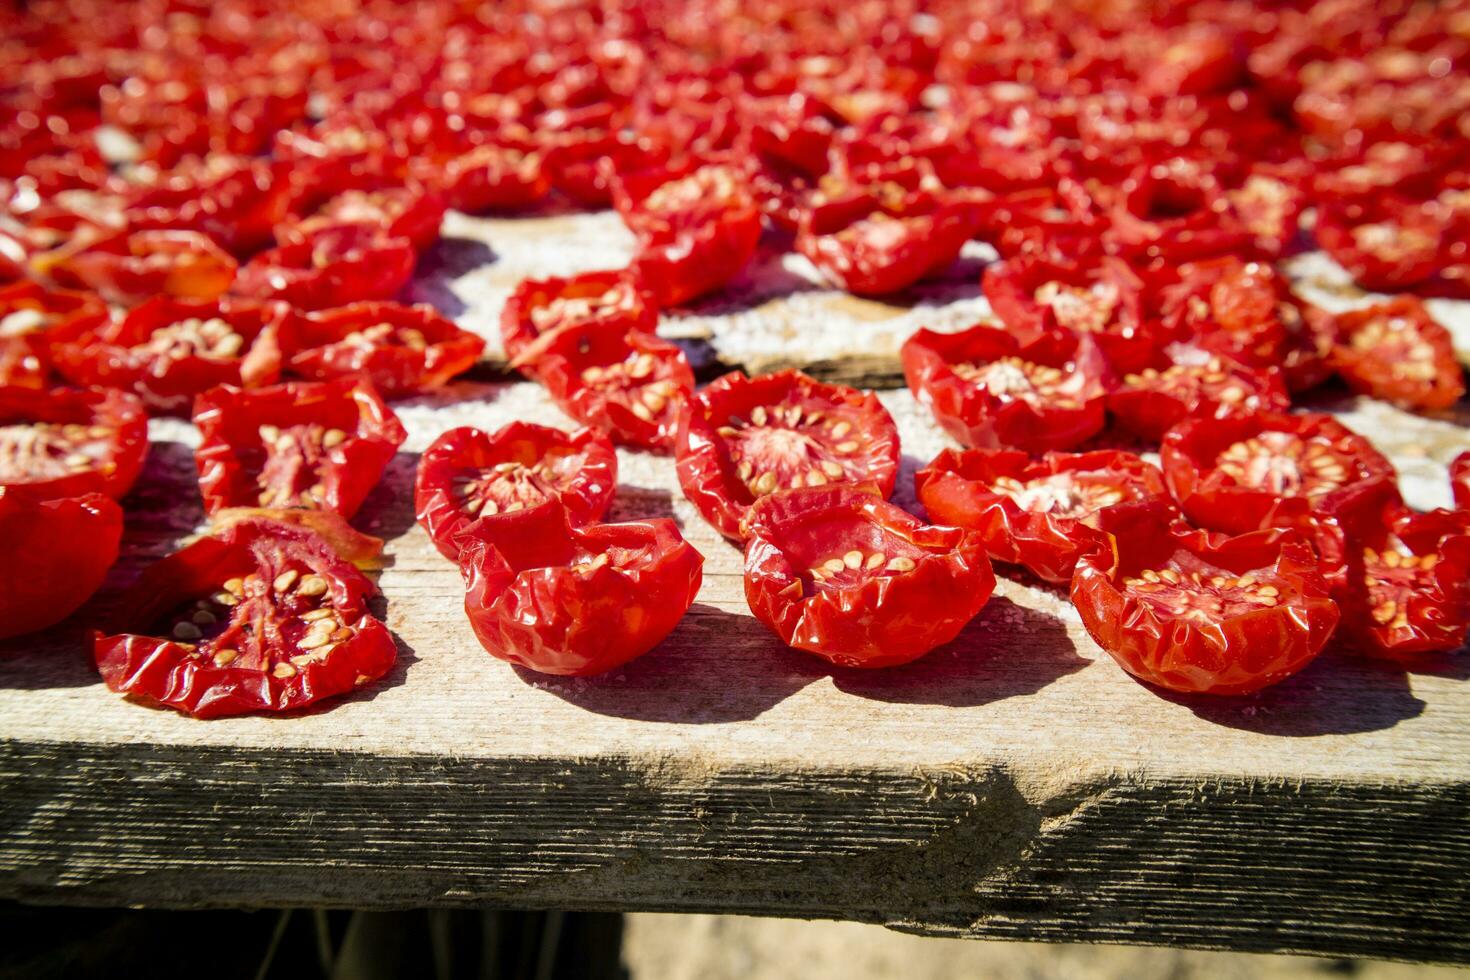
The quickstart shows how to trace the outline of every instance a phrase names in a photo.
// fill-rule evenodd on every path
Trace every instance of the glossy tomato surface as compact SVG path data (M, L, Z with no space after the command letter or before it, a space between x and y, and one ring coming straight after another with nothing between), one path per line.
M0 386L16 386L37 389L46 387L51 375L51 344L100 327L109 317L107 306L99 297L89 293L58 289L49 290L34 282L24 281L0 287Z
M64 620L96 592L117 556L123 528L123 511L111 498L95 493L49 499L26 487L0 485L0 639L34 632Z
M389 302L362 302L307 315L298 321L297 348L286 364L292 374L313 380L353 377L367 378L385 397L400 397L438 388L473 366L485 346L481 337L462 329L424 303L411 306Z
M233 290L238 294L259 299L281 300L301 310L321 310L360 301L393 299L411 278L417 257L408 239L388 237L372 226L346 224L319 228L306 237L254 255L241 269Z
M33 268L60 287L91 290L112 303L136 303L160 294L185 299L212 299L229 290L237 272L237 262L206 235L188 231L163 230L125 233L89 242L84 236L58 251L33 260Z
M1337 314L1335 320L1339 340L1331 356L1334 369L1353 390L1389 402L1411 411L1430 411L1446 409L1461 399L1466 391L1464 371L1456 355L1453 339L1446 327L1433 318L1420 300L1409 295L1391 301Z
M533 377L538 377L540 355L560 334L568 330L605 329L616 336L633 332L651 333L657 328L658 313L633 276L624 270L590 272L567 278L523 279L502 309L501 332L504 348L513 365Z
M21 488L44 498L81 496L90 493L101 493L119 500L132 486L142 468L148 450L147 415L141 402L135 396L117 390L53 388L43 392L29 389L0 387L0 485Z
M1275 368L1251 368L1224 355L1190 345L1172 344L1160 351L1136 372L1124 374L1107 398L1107 409L1121 426L1143 438L1157 443L1168 429L1189 417L1218 417L1241 412L1269 411L1280 412L1288 410L1292 401L1280 371Z

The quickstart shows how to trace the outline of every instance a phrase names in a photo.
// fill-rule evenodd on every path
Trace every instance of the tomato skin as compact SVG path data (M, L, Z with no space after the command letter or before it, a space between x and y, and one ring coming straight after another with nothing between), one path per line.
M318 229L355 225L389 238L406 238L417 253L437 241L446 205L438 193L411 179L406 181L380 171L336 165L327 160L306 169L305 175L294 182L294 191L285 220L275 230L276 239L284 244L310 239Z
M297 382L246 390L221 385L197 397L192 418L202 436L195 457L206 512L211 514L223 508L267 506L280 501L263 500L259 469L252 460L263 452L261 425L284 429L302 424L342 430L348 437L338 445L326 448L325 461L315 472L323 492L317 506L351 519L380 478L383 470L407 435L401 423L368 382L347 378L326 382Z
M477 214L495 210L511 210L529 207L543 200L551 191L551 180L542 154L506 145L484 144L469 148L436 165L436 173L419 170L421 178L437 186L449 207L466 213Z
M1301 312L1286 280L1270 265L1229 256L1186 264L1177 270L1177 279L1159 288L1160 315L1176 337L1193 338L1193 343L1251 367L1265 368L1282 365L1291 342L1291 332L1300 326Z
M1425 209L1400 203L1376 205L1366 214L1359 208L1331 205L1320 207L1314 234L1321 247L1352 276L1354 282L1368 290L1391 292L1417 287L1431 279L1439 269L1445 228Z
M1286 679L1314 659L1332 635L1341 615L1318 568L1315 552L1299 532L1271 528L1233 537L1195 529L1172 519L1172 510L1162 505L1116 511L1099 528L1106 533L1078 558L1070 595L1090 635L1124 669L1145 682L1179 692L1230 695L1251 693ZM1255 589L1274 588L1271 605L1262 605L1259 591L1251 607L1196 618L1181 600L1177 612L1166 614L1128 589L1124 581L1142 571L1170 567L1238 581L1251 577Z
M268 246L273 242L273 228L285 218L289 192L288 165L282 162L212 155L205 161L194 160L155 175L151 183L129 193L124 215L129 228L136 230L182 229L204 233L238 259Z
M1270 411L1283 412L1290 408L1291 399L1280 371L1274 368L1252 369L1225 356L1180 345L1169 345L1138 373L1125 374L1108 397L1107 409L1121 426L1147 440L1158 443L1169 429L1189 417L1219 417L1238 412Z
M97 492L49 499L35 488L0 485L0 639L27 634L49 627L69 616L97 591L117 556L123 528L123 511L112 499Z
M306 237L257 254L242 267L233 287L236 294L253 298L281 300L300 310L321 310L360 301L392 299L410 281L417 258L408 239L385 237L377 229L351 224L319 228Z
M658 310L641 288L636 277L626 270L608 270L583 273L569 278L527 279L520 282L502 309L501 333L506 355L519 370L533 378L538 376L538 362L541 352L562 332L569 329L597 327L621 334L632 332L654 333L658 322Z
M1432 318L1418 297L1402 296L1387 302L1334 315L1338 340L1331 359L1336 372L1354 391L1390 402L1411 411L1433 411L1449 408L1466 394L1464 372L1455 353L1453 339L1445 327Z
M386 398L400 397L438 388L474 366L485 346L482 338L460 328L426 304L407 305L381 301L356 303L303 316L299 323L299 349L289 357L290 373L317 381L347 376L366 377ZM385 324L393 330L387 337L374 339L362 333Z
M1034 452L1073 448L1102 430L1105 420L1105 400L1111 377L1103 353L1090 338L1054 329L1023 341L1005 330L982 324L957 333L943 334L920 328L904 344L901 353L907 385L918 401L928 407L944 430L965 445L991 448L1012 447ZM1015 359L1062 374L1065 391L1037 392L1039 406L1026 399L992 394L988 389L964 379L956 370L957 365L985 366L1006 359Z
M1040 578L1057 584L1070 582L1078 556L1094 540L1100 512L1167 498L1161 471L1131 453L1107 450L1078 453L1049 452L1037 460L1017 450L981 449L945 450L915 475L916 494L931 519L943 524L976 530L992 560L1024 565ZM1021 505L1014 496L995 488L998 480L1026 483L1060 476L1115 491L1119 499L1078 517Z
M601 520L611 505L617 484L617 459L612 444L603 434L586 427L569 434L554 428L515 420L492 433L469 427L451 429L437 437L420 458L415 481L415 511L417 520L443 555L457 562L467 539L495 541L494 526L523 520L525 510L505 511L492 515L470 513L454 496L454 479L464 471L483 471L508 462L528 466L554 456L564 459L580 459L570 480L549 497L559 503L571 523L584 524Z
M814 411L848 424L848 431L838 438L851 434L857 445L843 452L853 467L837 479L847 482L872 483L884 497L892 492L897 480L900 448L896 424L874 393L819 382L798 371L788 370L749 378L738 370L720 377L695 394L680 424L675 446L677 475L684 494L716 530L733 541L745 541L744 521L757 496L739 474L738 461L732 459L728 439L718 431L735 420L754 419L756 411L766 412L769 406L799 407L809 415Z
M795 249L809 259L827 278L849 293L865 296L893 293L951 265L975 228L964 208L956 204L933 204L927 207L884 208L875 201L859 201L850 207L811 209L803 216L795 240Z
M14 387L0 387L0 426L41 422L106 428L106 453L97 467L63 477L7 484L0 474L0 486L9 485L45 498L76 497L92 493L101 493L114 499L121 499L136 481L148 453L147 413L137 396L118 390L53 388L43 391Z
M196 232L167 230L126 232L90 241L83 235L52 253L34 257L31 269L61 287L92 290L108 301L123 304L136 303L158 295L201 300L214 299L228 290L237 276L238 263L207 236Z
M929 526L874 493L872 487L836 486L777 491L756 502L748 516L744 584L750 611L789 646L810 652L840 666L874 668L906 663L953 639L986 604L996 583L979 534L957 528ZM832 586L811 580L809 569L855 550L866 560L877 541L896 548L900 555L889 558L886 547L877 552L885 563L904 557L911 567L904 570L849 568L859 581Z
M1470 512L1470 450L1457 456L1450 465L1450 477L1453 496L1456 508L1463 511Z
M98 328L109 319L107 305L94 294L64 290L48 290L35 282L21 281L0 288L0 386L12 386L40 389L46 387L51 371L50 348L53 342ZM28 318L36 322L29 326L4 326Z
M246 520L196 541L146 569L118 603L126 618L113 634L94 633L93 657L107 688L148 704L162 705L197 718L291 711L350 691L385 675L396 660L396 644L386 627L369 613L366 600L377 592L371 582L311 531L263 520ZM286 643L280 622L265 622L261 635L266 663L247 663L248 655L224 665L171 638L124 631L153 628L172 608L221 590L229 579L254 573L270 584L281 569L304 569L326 581L325 599L353 636L334 645L330 656L294 664L286 659Z
M666 519L575 527L562 516L541 521L537 544L523 554L507 555L492 544L477 540L460 557L466 589L465 610L478 639L492 656L546 674L585 676L614 669L649 651L671 632L692 605L701 584L703 556L683 539L674 523Z
M1187 419L1166 433L1160 450L1167 487L1187 517L1198 525L1237 535L1272 526L1308 526L1331 519L1368 486L1382 485L1396 497L1395 472L1391 463L1365 438L1351 431L1329 415L1312 413L1294 414L1259 412L1216 418ZM1276 492L1270 488L1248 485L1219 468L1219 457L1233 447L1275 432L1304 441L1342 469L1342 478L1315 495Z

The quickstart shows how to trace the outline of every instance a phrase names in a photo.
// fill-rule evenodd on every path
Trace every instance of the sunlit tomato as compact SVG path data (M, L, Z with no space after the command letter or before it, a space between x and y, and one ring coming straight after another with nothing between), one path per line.
M1305 193L1291 182L1258 168L1254 170L1237 186L1224 190L1225 200L1251 235L1255 252L1268 257L1279 257L1296 239L1300 229L1300 217L1308 202Z
M1160 162L1136 172L1122 184L1119 202L1109 212L1111 223L1103 238L1111 252L1141 259L1165 258L1174 262L1226 254L1248 247L1251 236L1231 209L1218 182Z
M144 703L163 705L199 718L291 710L356 689L385 675L396 659L396 645L387 628L370 613L366 602L376 592L371 582L312 532L267 521L243 521L214 536L202 538L148 568L121 600L122 619L113 635L95 635L93 656L107 687Z
M17 486L43 497L72 497L97 491L118 500L131 488L141 469L148 449L147 414L138 398L118 390L51 388L45 391L0 386L0 486Z
M1396 476L1392 464L1367 441L1326 414L1257 412L1224 417L1185 420L1165 435L1160 453L1168 488L1189 519L1202 526L1237 534L1265 527L1295 525L1334 518L1348 498L1362 490L1365 484L1391 484Z
M797 371L790 370L749 378L737 370L717 379L695 395L679 430L676 449L678 479L685 495L721 534L738 541L747 537L743 524L751 504L779 489L842 483L872 483L885 497L893 491L897 476L900 440L892 418L873 393L819 382Z
M1246 262L1232 256L1183 265L1177 271L1177 280L1162 288L1159 300L1160 313L1175 335L1193 339L1193 343L1255 368L1282 365L1302 316L1285 278L1267 263Z
M1450 468L1450 474L1451 486L1456 508L1470 513L1470 450L1456 457L1452 462Z
M419 170L421 178L438 188L448 206L467 213L475 214L493 210L511 210L525 208L542 201L550 192L551 182L542 153L532 150L524 150L508 145L484 144L475 146L435 164L435 173Z
M212 155L206 158L191 158L171 170L161 171L140 168L131 173L124 216L130 229L184 229L204 233L232 254L242 257L272 243L274 226L285 218L289 191L286 164L250 158Z
M1470 626L1470 513L1445 510L1416 513L1392 501L1386 507L1356 515L1357 519L1343 522L1346 539L1344 562L1346 573L1337 598L1343 609L1343 633L1348 642L1366 653L1410 661L1425 654L1458 650L1465 644Z
M1308 391L1326 382L1333 376L1332 355L1339 338L1336 318L1324 310L1306 303L1298 303L1281 308L1288 335L1282 366L1283 376L1289 391L1293 393Z
M318 231L346 226L361 226L385 237L407 239L416 251L423 251L438 239L446 205L439 194L412 180L406 182L394 177L369 171L327 165L320 165L314 174L299 183L285 220L276 230L276 239L285 244L311 239Z
M582 207L591 208L604 208L612 202L612 178L615 173L633 172L660 166L668 160L668 150L658 141L631 134L607 131L591 139L568 139L559 134L546 141L545 164L556 189Z
M109 497L96 493L50 499L30 488L0 485L0 639L34 632L64 620L96 592L117 556L123 529L123 510Z
M1108 398L1108 409L1121 425L1143 438L1157 442L1167 430L1185 418L1205 416L1220 417L1234 412L1285 411L1290 407L1290 397L1279 371L1274 368L1251 369L1225 356L1188 345L1174 344L1159 353L1153 362L1135 373L1124 374Z
M1092 215L1078 215L1052 187L1010 193L998 199L989 213L984 238L992 243L1001 256L1006 258L1034 254L1055 262L1069 262L1080 256L1098 254L1101 250L1100 236L1104 225Z
M410 306L389 302L363 302L307 315L300 319L297 340L299 349L288 358L290 373L316 381L347 376L368 378L385 398L401 396L438 388L473 366L484 348L484 341L423 304Z
M1111 378L1103 353L1090 337L1056 329L1022 340L1002 329L982 324L960 332L944 334L920 328L903 344L902 357L907 384L916 398L933 412L943 429L968 446L1021 448L1031 452L1073 448L1103 429L1106 395Z
M1095 537L1099 512L1145 500L1166 498L1162 475L1157 468L1130 453L1115 451L1075 453L1050 452L1037 459L1017 450L975 449L960 451L946 449L915 475L916 493L932 521L977 530L991 559L1024 565L1046 581L1069 583L1079 552Z
M540 352L561 332L574 328L604 328L613 333L643 332L652 333L657 327L659 312L626 269L583 273L567 279L522 280L506 302L501 314L501 335L507 357L528 376L536 377Z
M136 307L121 319L52 346L54 368L74 384L118 388L135 392L152 410L169 413L187 412L195 395L219 384L254 385L273 383L279 375L285 312L283 306L228 298L193 301L159 296Z
M33 282L20 282L0 288L0 386L45 388L50 372L50 345L59 340L89 331L106 322L109 313L106 306L96 295L66 290L48 290Z
M694 376L683 349L650 333L635 330L621 334L601 324L564 329L549 338L536 360L535 373L559 407L574 419L601 431L620 444L664 451L671 449L683 407L694 389Z
M957 528L929 526L881 498L871 487L829 486L780 491L760 498L749 510L744 575L745 594L751 611L786 644L848 667L887 667L908 662L953 639L984 606L994 590L995 579L978 533Z
M62 287L92 290L110 302L128 304L162 294L185 299L213 299L229 289L237 274L237 262L206 235L187 231L141 231L117 234L88 242L85 235L60 249L34 257L32 267L38 274Z
M1444 230L1440 221L1426 208L1405 205L1394 207L1374 208L1372 214L1357 216L1355 209L1320 206L1314 233L1320 246L1350 274L1355 282L1365 289L1394 292L1423 283L1438 271Z
M195 455L206 512L237 506L324 509L352 518L407 435L397 418L367 382L347 378L328 382L299 382L247 390L224 386L207 391L196 400L193 420L200 430L201 443Z
M1408 295L1387 302L1337 314L1335 319L1340 338L1332 357L1334 368L1353 390L1390 402L1410 410L1435 410L1449 408L1465 394L1464 373L1455 354L1453 339L1446 328L1430 316L1421 301Z
M1268 529L1232 537L1171 522L1172 511L1160 506L1116 510L1100 524L1106 534L1078 558L1070 597L1093 639L1123 668L1140 679L1174 691L1228 695L1249 693L1287 679L1316 657L1336 627L1340 614L1318 569L1316 555L1300 532Z
M346 225L318 230L309 238L259 253L242 267L233 289L238 294L255 298L282 300L299 309L318 310L366 300L384 300L394 298L412 276L416 260L413 248L408 239L386 237L368 226Z
M693 602L701 584L703 557L683 539L674 523L666 519L575 527L560 514L556 520L539 520L520 546L503 550L480 540L472 544L460 558L466 586L465 611L478 638L487 651L499 658L543 673L578 676L601 673L620 666L652 649L673 630Z
M858 201L853 207L812 209L802 218L794 246L837 286L856 295L880 295L900 290L951 265L974 230L974 224L961 205L933 203L929 206L909 206L891 212L874 201Z
M573 523L583 524L602 519L611 504L617 483L617 458L611 442L599 432L586 428L571 432L516 420L491 434L471 427L454 428L440 435L420 457L415 486L415 513L440 552L456 561L463 547L461 538L495 541L494 528L499 524L520 519L524 512L555 500Z

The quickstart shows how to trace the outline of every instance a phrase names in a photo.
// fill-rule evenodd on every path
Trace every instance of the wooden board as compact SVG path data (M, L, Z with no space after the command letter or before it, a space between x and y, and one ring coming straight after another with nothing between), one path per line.
M1063 593L1005 577L992 603L955 643L908 667L879 672L841 671L782 647L747 614L737 550L716 537L678 493L669 459L623 452L616 518L671 515L706 557L705 585L691 613L663 646L616 673L593 679L553 679L509 667L480 650L463 616L458 575L412 523L410 489L417 451L450 425L567 421L530 384L462 382L443 395L399 406L412 435L357 523L390 541L380 583L402 658L384 684L305 715L201 722L123 702L103 689L81 648L81 632L147 562L172 550L200 524L187 423L154 422L151 463L130 501L125 556L93 605L46 636L0 644L0 895L32 902L168 906L321 905L368 907L439 905L712 911L858 919L929 934L1148 943L1470 962L1470 715L1464 658L1414 674L1330 652L1295 679L1254 697L1222 700L1166 697L1131 680L1090 642ZM494 290L559 263L613 264L620 231L603 216L547 219L534 247L514 248L487 233L498 260L469 268L466 242L443 249L416 288L472 325L493 323ZM1446 503L1444 463L1468 443L1454 420L1418 420L1377 404L1350 400L1331 407L1392 455L1416 506ZM898 500L911 505L911 472L948 443L903 390L882 394L899 423L905 452ZM971 315L978 301L971 295L869 322L873 331ZM728 337L775 315L755 307L702 316ZM820 344L788 355L821 360Z

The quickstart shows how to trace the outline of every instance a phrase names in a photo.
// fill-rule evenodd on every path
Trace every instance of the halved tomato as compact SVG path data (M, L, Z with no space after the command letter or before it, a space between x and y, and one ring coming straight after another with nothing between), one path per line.
M0 485L0 639L27 634L50 626L66 618L96 592L117 557L123 528L123 510L109 497L96 493L49 499L29 487Z
M426 304L406 305L390 302L362 302L306 315L298 321L297 349L289 358L288 367L293 374L317 381L341 377L366 377L386 398L405 396L441 387L474 365L485 345L481 337L460 328Z
M1291 399L1279 371L1274 368L1250 368L1226 356L1189 345L1171 344L1138 372L1125 374L1108 397L1108 409L1121 425L1145 439L1158 442L1167 430L1184 419L1203 416L1217 417L1240 412L1288 410Z
M974 223L964 206L918 196L893 209L875 199L859 200L845 207L810 208L801 219L794 247L841 289L857 295L880 295L901 290L952 265L974 230Z
M501 334L506 354L513 364L531 377L536 377L539 354L561 331L573 328L604 328L616 334L635 332L653 333L658 325L658 311L627 269L583 273L567 279L522 280L501 310Z
M408 239L387 237L379 230L365 225L346 224L317 229L309 237L257 254L244 265L233 287L236 294L262 299L278 299L302 310L319 310L365 300L393 299L411 278L417 257Z
M1431 316L1419 298L1403 296L1387 302L1337 314L1335 320L1339 338L1331 359L1336 371L1353 390L1382 399L1412 411L1431 411L1448 408L1466 394L1464 372L1455 354L1453 340L1448 330Z
M43 498L71 497L98 492L119 500L132 486L140 472L148 450L147 415L138 397L116 390L51 388L45 392L15 387L0 387L0 486L16 486Z
M238 263L207 236L193 231L130 231L95 239L81 235L59 249L33 257L31 265L37 274L61 287L92 290L108 301L125 304L136 303L158 295L200 300L214 299L228 290L236 278Z
M56 342L99 327L110 317L106 304L94 294L64 290L48 290L36 283L23 281L0 288L0 386L18 386L37 389L46 387L51 368L50 345Z

